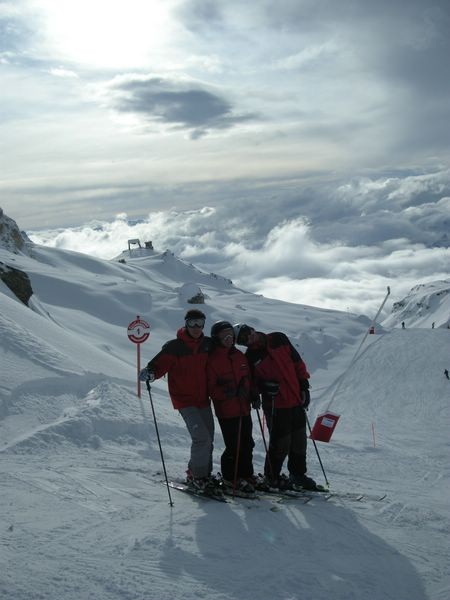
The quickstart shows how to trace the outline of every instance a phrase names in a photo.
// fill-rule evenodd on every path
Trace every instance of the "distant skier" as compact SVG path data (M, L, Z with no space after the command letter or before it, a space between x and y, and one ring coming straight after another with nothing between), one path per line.
M402 329L405 329L405 323L403 320L401 324L402 325Z
M435 322L433 322L431 328L434 329L435 327Z
M444 373L445 377L449 380L450 379L449 375L449 371L446 369L445 368Z

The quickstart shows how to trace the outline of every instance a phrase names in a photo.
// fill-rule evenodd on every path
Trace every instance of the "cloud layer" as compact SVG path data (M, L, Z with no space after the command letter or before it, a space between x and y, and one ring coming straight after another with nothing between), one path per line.
M127 239L151 240L157 252L169 249L181 258L205 270L231 278L235 284L251 291L292 302L374 315L388 284L392 289L392 302L400 300L417 283L450 277L450 251L449 227L450 221L450 172L444 171L434 175L380 180L361 180L342 184L336 188L318 188L279 202L262 204L259 198L242 203L238 200L212 207L182 211L173 210L152 212L144 219L130 221L125 214L119 214L113 222L94 222L83 227L28 233L35 242L84 252L105 258L117 257L127 247ZM320 203L320 194L326 193L330 201Z

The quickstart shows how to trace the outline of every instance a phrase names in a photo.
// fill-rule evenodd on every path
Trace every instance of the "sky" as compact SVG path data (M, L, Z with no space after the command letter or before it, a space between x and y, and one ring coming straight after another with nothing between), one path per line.
M317 442L324 472L310 439L308 443L308 473L320 483L328 481L332 490L368 494L362 501L315 497L308 502L271 496L255 500L237 499L226 504L192 497L172 490L170 508L149 395L144 387L138 399L136 385L136 347L127 339L127 325L138 313L151 324L150 336L140 351L148 361L180 327L188 303L182 292L194 269L174 257L136 251L125 265L43 246L18 255L6 249L4 231L0 229L0 261L27 272L35 292L25 307L0 279L0 598L7 600L199 600L251 600L302 600L448 600L450 593L448 428L450 383L443 374L450 366L450 336L446 324L450 299L450 286L425 285L410 299L408 328L401 329L402 314L381 332L365 337L369 321L356 316L283 303L242 292L219 278L203 276L208 331L215 319L241 316L259 328L277 324L300 350L311 374L311 404L308 412L311 423L328 407L341 416L329 443ZM151 396L168 479L182 479L188 461L190 440L182 417L172 407L165 378L152 383ZM255 471L263 469L265 451L256 413L252 410ZM216 420L213 472L218 471L224 442Z
M1 157L0 205L23 229L44 232L39 239L55 239L64 228L74 245L109 259L107 231L117 231L125 213L128 221L148 222L151 238L207 269L223 273L254 291L289 300L353 310L364 300L364 308L372 311L387 285L398 281L403 295L412 280L448 276L448 240L440 240L448 231L450 208L450 37L450 6L446 0L368 1L286 0L274 3L194 0L152 1L17 0L0 2ZM119 244L124 245L134 231L124 231ZM93 244L100 223L104 235Z

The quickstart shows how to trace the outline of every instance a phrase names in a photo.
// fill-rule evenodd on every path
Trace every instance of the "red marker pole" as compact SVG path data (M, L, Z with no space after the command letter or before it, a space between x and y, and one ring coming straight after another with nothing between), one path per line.
M127 329L127 333L129 340L137 345L137 395L140 399L141 395L141 388L139 376L140 370L140 345L148 339L150 335L150 325L145 321L141 319L139 315L137 315L136 319L129 324Z
M141 370L140 365L140 343L139 343L135 346L137 346L137 394L138 398L141 398L141 388L139 376L140 370Z

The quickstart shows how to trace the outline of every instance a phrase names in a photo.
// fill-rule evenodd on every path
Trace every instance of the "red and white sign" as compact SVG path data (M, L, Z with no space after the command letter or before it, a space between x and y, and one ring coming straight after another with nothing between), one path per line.
M340 415L328 411L328 412L320 414L317 418L310 435L310 438L316 441L329 442L339 419Z
M146 341L150 335L150 326L147 322L143 320L138 316L136 320L132 321L128 326L127 333L128 337L133 343L140 344Z
M128 326L127 330L127 334L130 341L136 344L137 352L137 394L140 399L141 396L141 391L139 375L141 369L140 356L140 345L148 339L150 335L150 325L145 321L141 319L139 315L137 315L136 320L132 321Z

